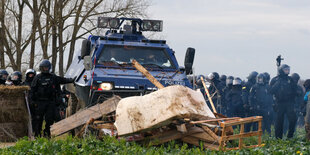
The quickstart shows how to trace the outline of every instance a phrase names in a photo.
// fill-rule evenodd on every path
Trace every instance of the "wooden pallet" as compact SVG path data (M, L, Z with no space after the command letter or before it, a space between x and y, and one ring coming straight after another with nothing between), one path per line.
M204 148L214 150L235 150L245 148L250 148L257 147L261 146L262 126L262 116L256 116L244 118L237 117L227 118L219 118L219 114L217 118L213 119L196 121L192 121L189 119L176 120L170 125L159 128L154 129L143 133L136 133L130 136L122 137L118 138L123 138L129 141L135 141L139 143L150 145L158 145L174 140L180 140L186 143L201 147L201 144ZM112 123L106 123L103 121L94 121L92 118L84 127L82 133L84 133L85 127L96 129L100 131L102 129L110 129L112 132L117 130ZM245 124L253 123L258 121L258 130L245 133L244 130ZM257 145L247 145L242 139L252 137L257 135ZM238 140L239 144L238 147L228 148L227 145L231 140ZM233 126L240 126L240 133L234 134Z

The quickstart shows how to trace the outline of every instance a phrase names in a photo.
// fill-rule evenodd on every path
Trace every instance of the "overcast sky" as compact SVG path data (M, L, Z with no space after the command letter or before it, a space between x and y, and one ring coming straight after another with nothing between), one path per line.
M187 47L194 47L196 50L196 56L194 61L194 65L196 73L205 75L216 70L219 74L223 74L237 76L244 78L252 71L265 72L269 72L273 77L276 73L276 58L280 53L284 58L283 62L291 66L291 73L296 72L300 74L303 79L310 78L310 73L309 69L310 65L310 0L190 0L154 0L152 5L149 9L149 17L155 19L160 19L164 21L164 25L163 32L159 35L167 41L168 45L176 51L176 55L179 63L183 66L185 52Z

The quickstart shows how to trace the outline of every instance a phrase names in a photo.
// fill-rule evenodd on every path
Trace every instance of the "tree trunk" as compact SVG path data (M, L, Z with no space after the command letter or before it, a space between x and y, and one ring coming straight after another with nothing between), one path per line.
M70 66L72 62L74 52L75 48L76 39L77 39L76 37L78 32L80 28L79 27L79 20L82 8L82 7L84 4L84 0L81 0L80 5L79 3L79 7L76 12L76 18L75 16L74 26L71 39L71 43L70 46L68 59L67 64L67 65L66 69L67 71Z
M5 54L4 47L4 35L0 35L0 68L5 69L5 59L4 52ZM0 33L3 34L4 34L4 31L2 26L2 22L4 22L4 4L5 4L4 0L1 0L0 3L0 24L1 22L0 29Z
M33 0L33 22L32 29L31 38L31 42L30 57L29 68L33 69L34 67L34 62L35 50L36 34L37 24L37 20L35 19L37 19L39 15L38 8L37 0Z
M18 20L18 25L17 30L18 28L18 33L16 45L16 60L17 70L20 71L21 71L22 59L22 54L23 54L21 42L22 42L22 32L23 20L23 16L24 2L20 2L19 0L19 7L18 18L17 22Z
M52 70L55 72L56 63L57 59L57 28L56 26L58 15L57 11L58 7L57 0L54 0L54 17L55 18L51 19L52 31Z
M59 0L58 3L59 3L58 6L58 33L59 37L58 35L59 43L59 75L63 77L64 76L63 59L64 48L63 47L63 27L64 23L62 17L61 19L62 15L63 4L62 0Z
M5 69L5 59L4 52L3 39L3 35L0 35L0 68ZM0 29L0 33L3 34L3 30L1 26Z
M47 0L47 5L45 7L46 10L45 11L47 17L46 20L44 39L42 47L43 53L43 57L44 59L48 59L48 43L49 39L50 23L50 10L51 0Z

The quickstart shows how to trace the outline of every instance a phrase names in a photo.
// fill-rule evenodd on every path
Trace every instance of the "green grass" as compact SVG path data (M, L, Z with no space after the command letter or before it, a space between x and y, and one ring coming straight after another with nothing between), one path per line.
M307 142L304 137L305 136L305 132L303 128L299 128L295 134L294 138L290 139L286 139L280 140L274 138L267 135L263 135L263 141L264 147L249 149L244 149L240 150L223 152L221 151L214 151L206 150L200 147L195 147L184 143L180 143L173 141L169 143L156 147L152 146L142 146L133 142L126 142L123 140L118 140L114 138L109 137L105 137L103 140L99 140L93 137L84 138L84 139L73 138L69 136L62 140L52 139L39 138L34 141L30 141L26 138L22 139L17 142L15 146L2 149L0 149L0 154L61 154L131 154L179 154L235 154L239 155L248 154L258 154L262 155L269 154L281 155L292 154L310 154L310 142ZM253 139L249 139L249 141L253 141Z

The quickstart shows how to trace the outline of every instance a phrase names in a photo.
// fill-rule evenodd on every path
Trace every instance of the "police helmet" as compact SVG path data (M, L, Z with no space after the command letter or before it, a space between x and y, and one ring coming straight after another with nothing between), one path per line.
M36 75L36 71L33 69L27 69L25 75L26 73L26 77L28 77L29 74L33 74Z
M234 79L234 77L232 76L228 76L226 80L226 85L232 84Z
M266 79L264 79L266 84L268 84L270 80L270 74L267 72L262 73L264 74L265 78Z
M265 82L265 78L264 74L260 73L262 74L258 74L256 80L257 83L260 84L264 84Z
M286 64L282 64L279 68L278 70L280 75L288 75L290 72L290 66L289 66Z
M293 73L291 76L292 80L293 79L297 84L300 78L299 74L297 73Z
M247 78L249 80L251 80L256 79L256 78L258 74L258 72L254 71L252 72L251 72Z
M226 81L227 77L226 75L221 75L220 78L221 81Z
M44 73L50 73L51 68L51 64L49 60L45 59L40 63L39 67L41 72Z
M202 75L198 75L196 79L196 84L200 87L204 86L203 85L201 79L202 76L204 80L206 78Z
M208 73L207 79L211 81L218 80L219 80L219 74L217 72L213 72L209 74Z
M1 71L0 69L0 79L2 80L6 80L9 74L8 73L6 70L2 69Z
M241 85L242 84L242 80L241 79L237 77L237 78L234 79L232 84L235 86L236 85Z
M19 85L22 81L22 76L21 72L17 71L15 71L11 74L11 78L10 76L12 82L13 82L14 85Z

